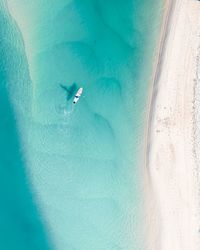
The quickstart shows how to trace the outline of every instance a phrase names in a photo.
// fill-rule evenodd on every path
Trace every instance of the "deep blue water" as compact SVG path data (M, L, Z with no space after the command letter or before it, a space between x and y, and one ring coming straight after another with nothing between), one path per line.
M151 73L153 53L160 23L161 3L155 0L114 0L67 0L51 1L7 0L8 6L12 17L8 15L2 0L1 1L0 31L2 34L0 44L1 58L0 84L2 90L0 94L0 109L2 120L0 132L0 165L2 182L0 215L3 221L0 225L0 235L4 235L0 241L0 249L11 249L106 250L145 250L145 241L143 211L143 193L141 187L142 180L141 171L143 161L140 157L144 141L144 127L146 100ZM77 105L72 106L72 97L79 87L84 87L84 93Z

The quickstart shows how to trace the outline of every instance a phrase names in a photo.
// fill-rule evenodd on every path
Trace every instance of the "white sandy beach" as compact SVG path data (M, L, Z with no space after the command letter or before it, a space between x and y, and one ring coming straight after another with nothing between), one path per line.
M195 115L197 102L195 97L197 78L197 66L200 41L200 1L196 0L170 0L174 2L167 1L170 7L167 22L163 27L163 36L159 58L154 79L149 122L147 157L146 169L148 177L148 184L150 192L151 208L150 215L148 219L150 240L147 249L158 250L193 250L200 249L200 188L198 178L198 174L199 168L197 158L197 149L195 136L197 135Z

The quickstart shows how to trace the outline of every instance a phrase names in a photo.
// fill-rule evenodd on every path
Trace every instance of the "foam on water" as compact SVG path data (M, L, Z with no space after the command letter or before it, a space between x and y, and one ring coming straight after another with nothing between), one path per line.
M160 9L158 1L136 0L111 0L106 2L102 0L70 0L50 1L8 0L9 10L19 26L24 40L32 85L28 89L31 93L31 98L25 102L31 107L31 116L27 128L23 128L28 134L25 139L25 155L29 163L27 167L30 177L30 182L37 198L37 204L47 225L49 235L53 243L53 248L61 250L94 250L143 249L144 237L142 227L142 198L139 156L143 140L142 130L148 85L150 77L152 52L159 20L158 15ZM75 82L74 92L83 85L84 92L76 106L72 105L72 94L67 93L62 86L69 90ZM19 83L17 89L24 89L23 84ZM15 102L16 110L19 105Z

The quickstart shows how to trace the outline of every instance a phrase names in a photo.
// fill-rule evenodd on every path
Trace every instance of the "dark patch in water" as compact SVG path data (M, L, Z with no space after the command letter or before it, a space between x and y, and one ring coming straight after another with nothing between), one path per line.
M77 85L78 84L74 83L68 87L62 84L60 84L60 86L67 94L67 100L70 100L75 94L77 89Z
M111 136L114 141L115 137L114 131L109 122L106 118L99 114L95 113L94 112L94 116L96 123L97 130L98 130L100 134L101 132L102 131L107 131L107 133Z

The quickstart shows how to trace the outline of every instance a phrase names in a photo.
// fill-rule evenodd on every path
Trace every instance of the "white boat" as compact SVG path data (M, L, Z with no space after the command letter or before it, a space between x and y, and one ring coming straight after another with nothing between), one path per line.
M76 94L73 100L73 103L76 104L77 103L79 99L82 94L83 90L82 86L81 89L80 87Z

